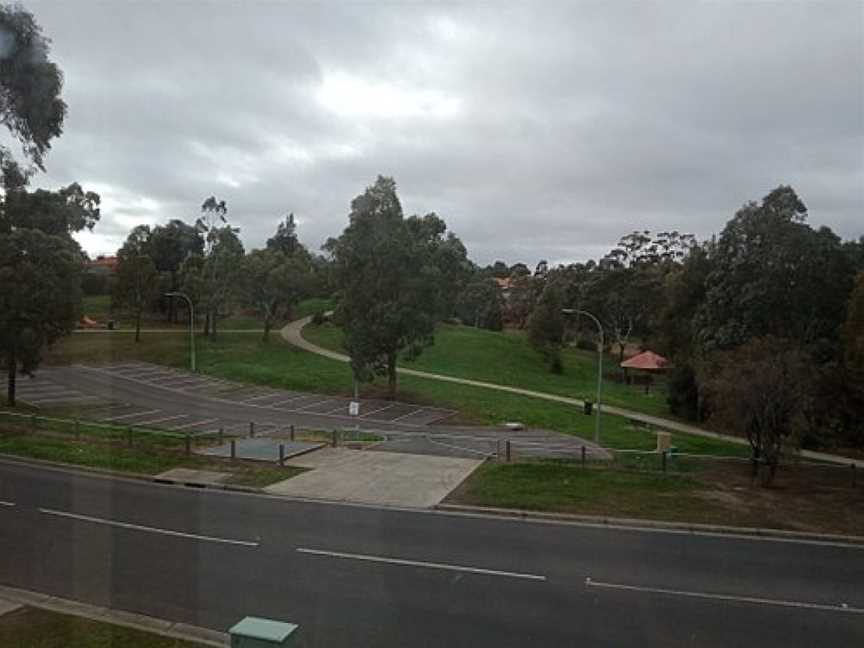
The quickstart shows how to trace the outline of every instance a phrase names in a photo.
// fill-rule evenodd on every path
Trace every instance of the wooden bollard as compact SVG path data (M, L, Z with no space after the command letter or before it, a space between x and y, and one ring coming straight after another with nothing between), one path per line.
M221 446L224 442L224 429L221 425L218 430L218 442Z
M231 460L236 459L236 441L235 439L231 439L230 444L230 456Z
M332 432L332 442L331 444L333 448L336 448L338 444L337 433L338 432L334 429Z
M512 453L511 452L511 442L508 438L505 442L505 447L506 461L509 463L511 460Z
M249 436L254 438L255 434L255 423L252 421L250 421L249 426Z
M284 465L285 457L285 445L283 444L279 444L279 462L280 466Z
M294 424L291 424L289 430L289 437L292 442L295 441L295 428Z

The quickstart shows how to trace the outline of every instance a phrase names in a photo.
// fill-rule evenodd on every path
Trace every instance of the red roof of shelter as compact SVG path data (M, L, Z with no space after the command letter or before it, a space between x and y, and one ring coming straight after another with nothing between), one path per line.
M658 370L667 368L668 364L667 359L651 351L644 351L624 361L619 365L623 368L627 368L649 370Z

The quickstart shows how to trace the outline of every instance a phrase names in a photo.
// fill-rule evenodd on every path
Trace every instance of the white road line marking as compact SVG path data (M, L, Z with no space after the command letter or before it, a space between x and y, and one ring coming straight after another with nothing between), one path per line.
M592 587L642 592L649 593L671 595L693 598L737 602L753 604L787 607L859 614L864 614L864 608L851 607L846 604L831 605L787 600L713 593L640 586L594 581L587 577L585 583L587 587Z
M172 416L164 417L151 420L137 421L135 424L136 426L151 425L181 418L185 418L191 415L174 415Z
M121 420L138 416L144 416L161 412L161 410L152 410L148 411L138 412L102 419L103 422L108 422Z
M9 507L14 507L17 505L13 502L0 500L0 506Z
M365 418L363 417L394 407L399 403L393 403L377 409L372 410L372 411L361 414L358 418Z
M49 509L39 508L39 512L44 514L73 519L126 529L154 533L171 536L227 544L255 547L259 546L259 542L223 538L182 532L122 522L96 517Z
M296 551L300 553L347 559L352 559L365 561L444 570L499 576L541 581L546 581L546 576L540 575L505 571L440 563L428 562L367 555L302 548L297 548Z
M196 426L209 424L217 421L220 419L212 418L193 422L170 428L168 429L172 431L177 431Z

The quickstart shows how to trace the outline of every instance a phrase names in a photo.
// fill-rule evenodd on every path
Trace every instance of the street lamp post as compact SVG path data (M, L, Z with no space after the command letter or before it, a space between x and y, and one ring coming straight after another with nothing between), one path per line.
M599 445L600 441L601 413L602 367L603 353L605 339L602 325L598 318L590 312L584 310L567 308L562 310L563 313L570 314L584 315L592 320L597 326L599 335L598 354L598 369L596 394L597 402L597 411L595 425L594 442Z
M190 315L189 326L190 342L191 364L191 369L193 373L196 372L196 356L194 330L194 307L190 298L185 294L181 292L169 292L164 295L170 297L178 297L184 299L188 304Z

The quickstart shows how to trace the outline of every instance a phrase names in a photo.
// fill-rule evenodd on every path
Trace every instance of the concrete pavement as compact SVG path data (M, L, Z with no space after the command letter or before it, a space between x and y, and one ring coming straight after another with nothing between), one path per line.
M388 506L413 507L431 507L437 505L481 464L481 460L387 452L373 452L340 448L325 448L289 461L287 465L314 469L265 488L266 492L279 495L312 498L335 501L346 501Z
M299 646L453 646L458 647L591 646L854 646L864 644L864 554L860 548L788 541L697 536L669 531L624 530L297 501L115 480L0 462L0 582L102 606L223 631L247 613L300 623Z

